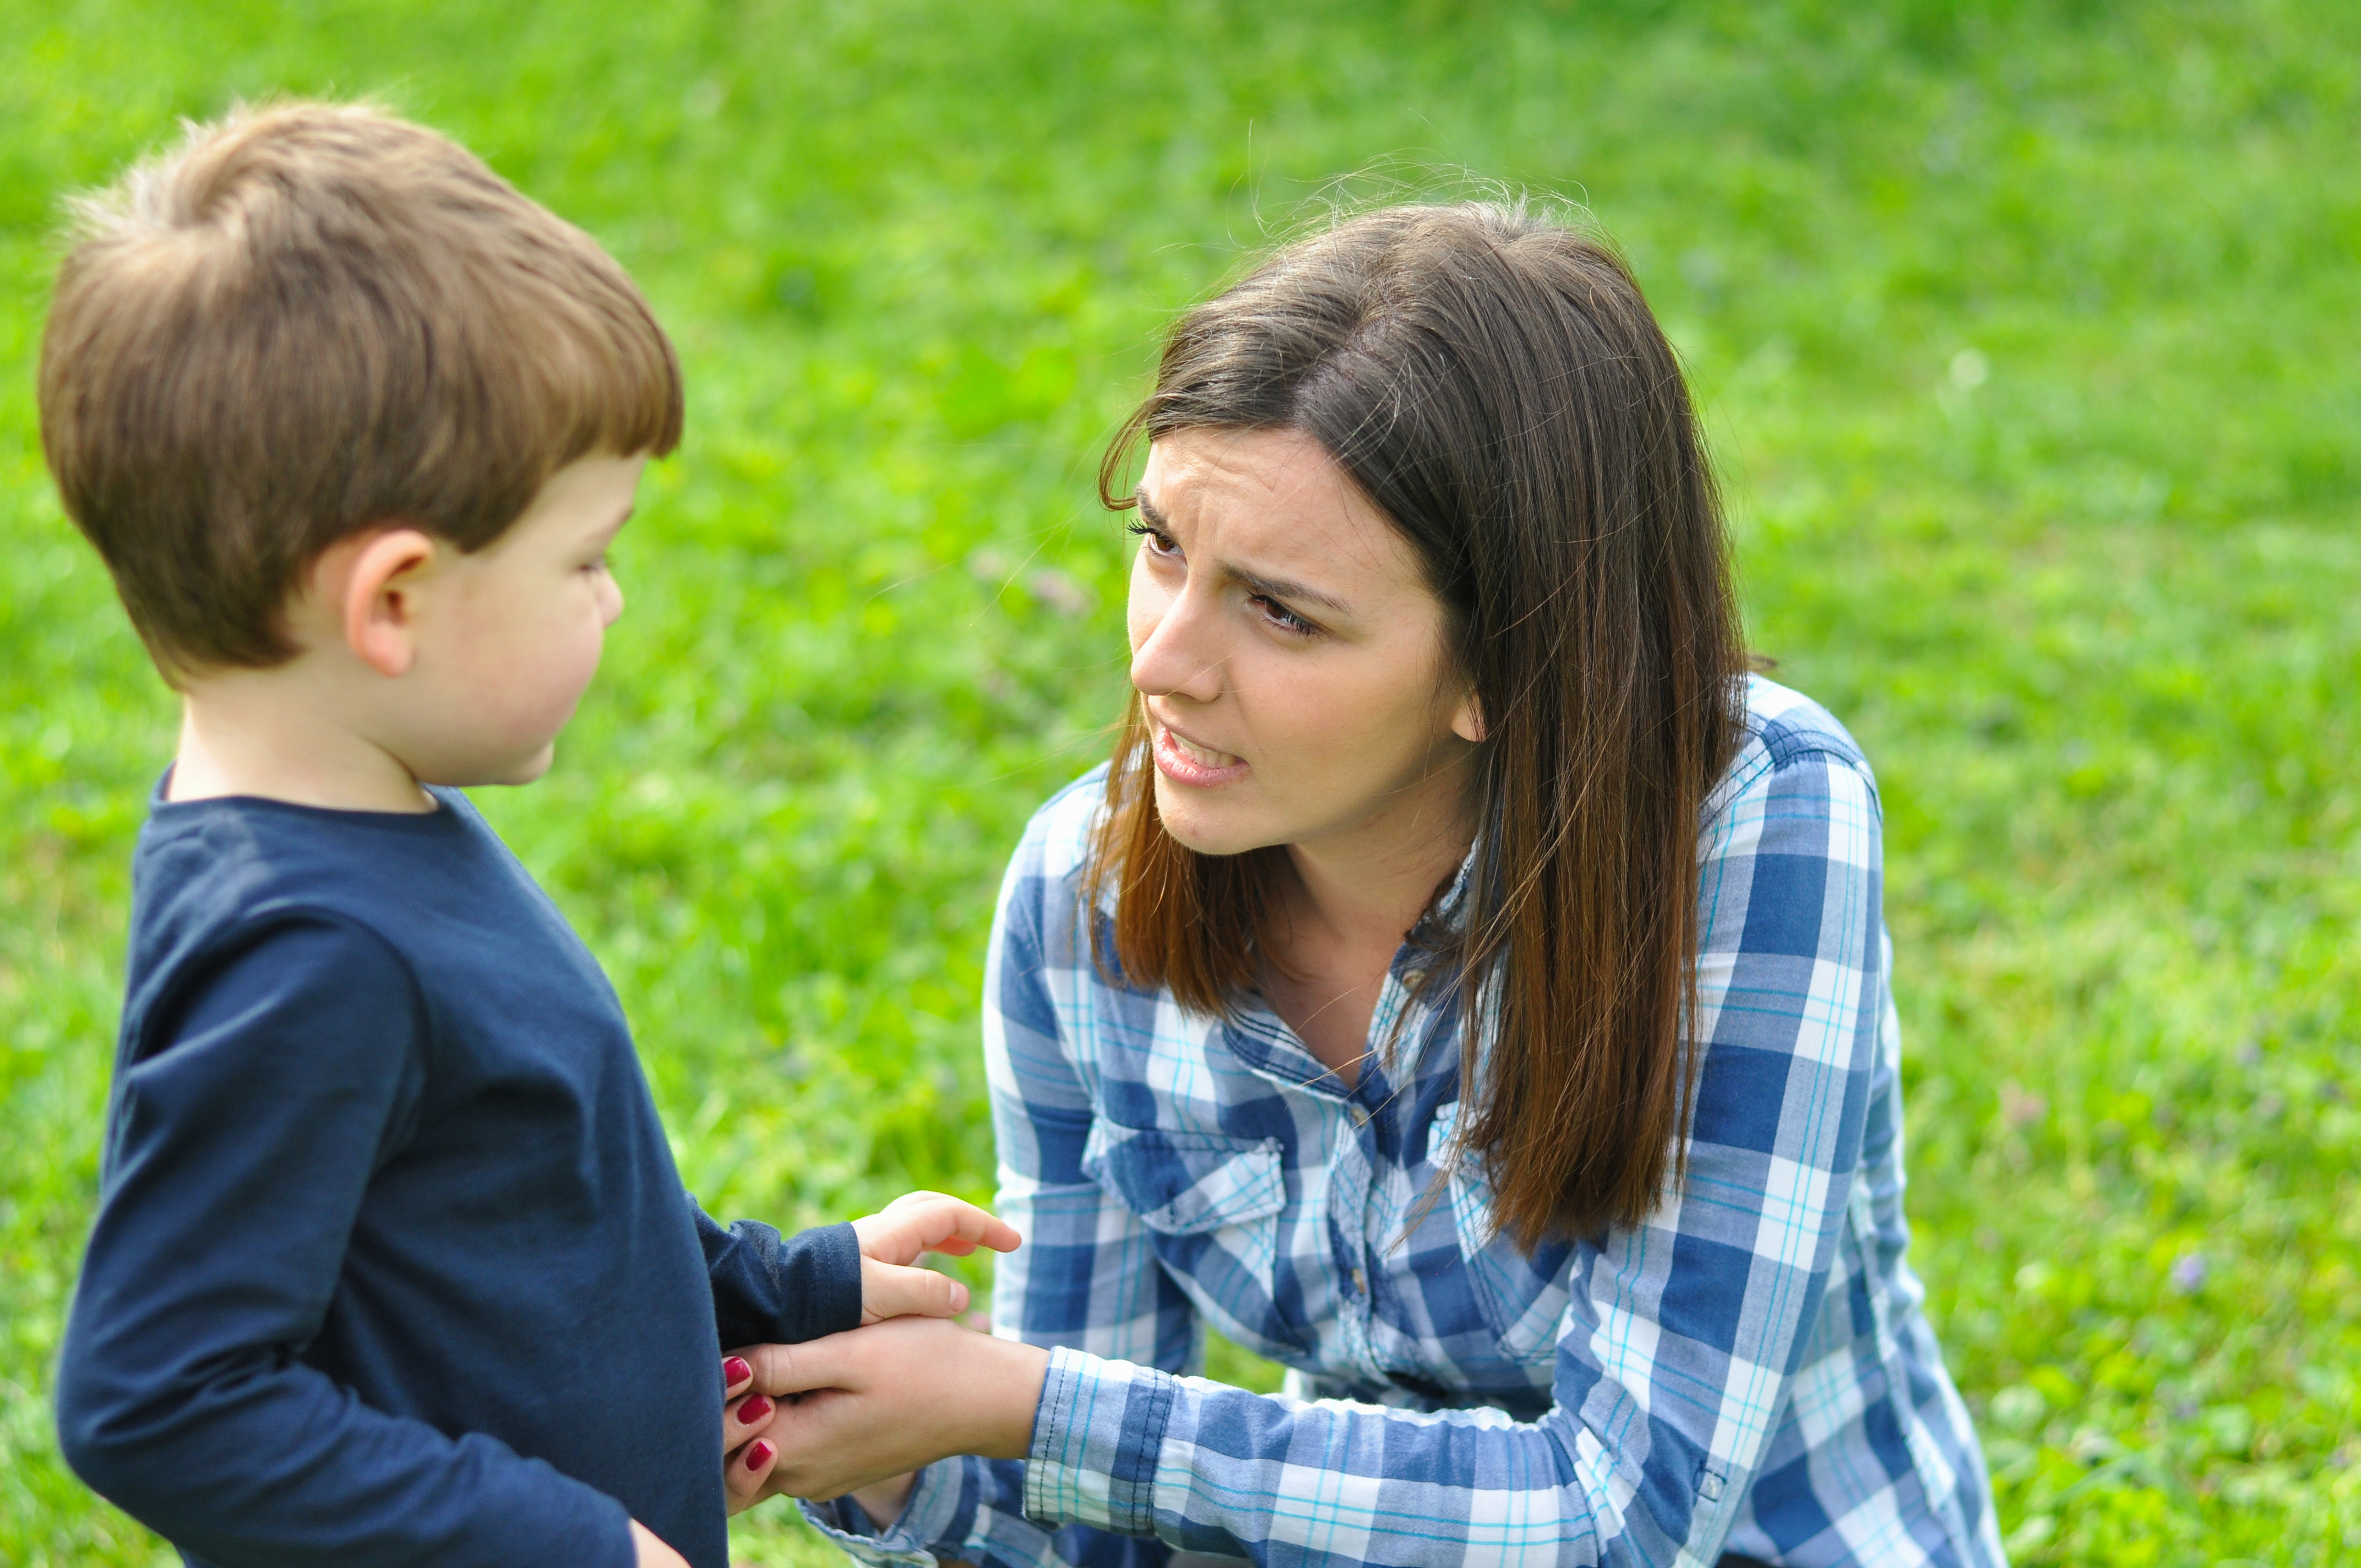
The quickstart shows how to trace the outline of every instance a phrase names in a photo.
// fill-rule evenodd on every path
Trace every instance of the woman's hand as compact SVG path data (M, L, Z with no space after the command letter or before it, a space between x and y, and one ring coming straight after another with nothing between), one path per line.
M823 1499L873 1487L871 1497L881 1508L889 1498L888 1483L940 1458L961 1454L1019 1459L1027 1453L1049 1353L1041 1348L994 1339L941 1320L905 1317L797 1345L762 1345L736 1353L752 1367L748 1395L725 1411L726 1479L731 1513L772 1495Z
M772 1423L775 1408L773 1399L752 1390L755 1376L749 1351L729 1354L722 1363L726 1399L722 1432L726 1512L732 1517L761 1499L776 1453L775 1446L760 1436Z

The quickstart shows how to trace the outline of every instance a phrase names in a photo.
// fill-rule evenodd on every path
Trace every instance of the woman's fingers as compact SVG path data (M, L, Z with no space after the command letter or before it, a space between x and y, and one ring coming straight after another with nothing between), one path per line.
M768 1439L759 1438L730 1451L724 1456L725 1501L728 1514L734 1515L762 1500L778 1459L777 1446Z
M774 1399L818 1389L849 1386L859 1379L863 1348L857 1339L862 1331L855 1330L796 1344L771 1343L748 1347L737 1353L752 1365L752 1388Z
M763 1434L775 1420L778 1405L771 1397L756 1392L725 1404L721 1446L725 1452L733 1452Z
M724 1358L725 1390L730 1396L725 1404L721 1433L727 1511L732 1515L763 1499L763 1488L777 1463L777 1445L763 1436L777 1420L780 1403L762 1392L748 1392L756 1378L755 1365L750 1358L759 1353L759 1348Z
M764 1347L787 1353L782 1373L765 1374L763 1354L755 1354L757 1386L768 1388L768 1376L807 1391L798 1401L783 1404L762 1439L779 1450L767 1489L807 1497L835 1497L955 1453L1021 1459L1028 1451L1049 1356L1042 1349L968 1332L950 1322L917 1316L905 1317L793 1347Z
M966 1310L970 1295L964 1284L929 1270L862 1258L862 1321L867 1324L899 1316L953 1317Z

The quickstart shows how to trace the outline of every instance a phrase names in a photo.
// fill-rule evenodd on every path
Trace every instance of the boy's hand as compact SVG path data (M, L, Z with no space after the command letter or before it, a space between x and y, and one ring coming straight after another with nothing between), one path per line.
M945 1194L921 1190L899 1197L880 1212L852 1222L862 1257L862 1324L903 1315L952 1317L966 1310L970 1295L964 1285L944 1275L910 1266L927 1250L964 1256L981 1245L1003 1252L1014 1250L1022 1241L1014 1228L984 1210Z
M636 1568L688 1568L686 1562L680 1554L634 1519L631 1523L631 1530L636 1552Z

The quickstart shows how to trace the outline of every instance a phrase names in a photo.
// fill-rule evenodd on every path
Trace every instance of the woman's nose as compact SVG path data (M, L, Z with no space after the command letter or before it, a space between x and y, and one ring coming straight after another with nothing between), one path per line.
M1134 687L1147 696L1175 696L1197 702L1210 702L1220 696L1224 685L1224 655L1216 646L1210 620L1193 594L1184 591L1162 607L1134 650L1130 674Z

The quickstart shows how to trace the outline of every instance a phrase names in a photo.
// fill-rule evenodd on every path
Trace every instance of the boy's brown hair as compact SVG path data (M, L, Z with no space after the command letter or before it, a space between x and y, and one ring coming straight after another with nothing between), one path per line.
M291 104L236 111L77 207L77 243L62 263L42 349L39 398L44 450L70 515L104 557L133 623L168 679L218 666L271 666L293 655L281 611L305 568L337 540L384 523L413 524L473 552L498 539L556 468L589 454L667 453L678 444L683 418L680 371L672 347L630 277L592 239L521 194L448 138L367 106Z

